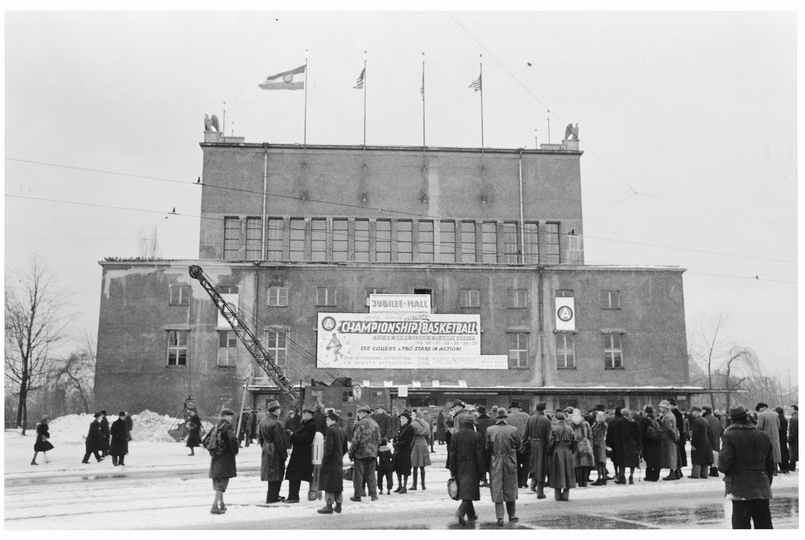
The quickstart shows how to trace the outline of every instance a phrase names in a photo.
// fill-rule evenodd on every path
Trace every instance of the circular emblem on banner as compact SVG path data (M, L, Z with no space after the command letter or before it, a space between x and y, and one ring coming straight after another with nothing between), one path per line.
M572 309L568 306L561 306L557 312L557 316L561 321L566 322L573 318L573 313Z
M322 321L322 326L324 330L328 331L332 331L336 326L336 321L331 317L325 317Z

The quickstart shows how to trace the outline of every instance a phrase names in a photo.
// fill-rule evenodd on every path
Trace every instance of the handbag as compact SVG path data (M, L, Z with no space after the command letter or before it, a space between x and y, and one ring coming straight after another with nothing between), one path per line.
M455 478L450 478L447 483L447 490L449 495L451 499L455 500L459 500L458 487L457 482Z
M354 466L350 465L348 467L344 468L343 473L343 479L345 480L349 480L349 481L353 480L354 468Z

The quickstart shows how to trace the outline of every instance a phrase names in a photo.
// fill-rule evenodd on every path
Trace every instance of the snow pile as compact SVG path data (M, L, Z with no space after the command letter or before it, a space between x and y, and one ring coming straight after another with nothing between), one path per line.
M83 443L89 430L89 425L94 419L93 415L85 414L71 414L53 419L49 424L50 441L54 444L60 444Z
M133 425L131 436L133 441L152 442L177 442L168 432L177 420L167 415L160 415L147 409L140 413L132 415ZM89 425L95 417L89 414L72 414L53 419L49 425L52 443L75 444L84 443L89 429ZM203 421L202 425L205 431L209 431L213 427L209 422ZM111 425L118 417L107 417ZM180 426L185 422L181 421L176 425Z

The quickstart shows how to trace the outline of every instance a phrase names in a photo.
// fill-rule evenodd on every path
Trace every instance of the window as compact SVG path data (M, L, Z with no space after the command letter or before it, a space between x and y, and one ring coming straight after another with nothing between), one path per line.
M442 221L440 224L440 249L439 262L448 263L452 263L456 262L455 249L456 235L455 222L451 221Z
M333 219L333 261L338 261L343 262L348 261L348 220L344 219Z
M602 309L609 309L616 310L620 309L620 292L617 290L601 290L601 305Z
M235 331L219 331L219 340L217 361L217 365L223 367L232 367L236 366L237 354L237 344L238 340Z
M269 287L268 292L268 306L273 307L288 307L288 287L276 287Z
M246 260L260 260L262 257L262 218L254 217L250 217L246 219Z
M434 262L434 225L433 221L418 221L418 250L417 261L422 262Z
M317 290L317 306L336 306L336 295L337 289L334 287L318 287Z
M283 257L283 219L268 219L268 231L267 254L267 260L281 260Z
M497 230L496 223L492 222L484 222L482 225L482 262L487 263L497 263Z
M462 252L461 257L461 262L476 262L476 251L475 240L476 236L475 229L475 223L465 221L461 223L461 248Z
M319 218L311 220L311 261L326 261L327 233L327 220Z
M509 307L518 309L521 308L527 308L527 301L528 289L509 289Z
M514 222L503 223L503 261L508 264L519 263L519 249L517 237L517 224Z
M556 334L556 346L557 368L562 369L568 369L575 368L575 335L572 333L561 332Z
M413 234L412 232L412 221L397 221L397 260L400 262L412 262L412 257Z
M528 333L509 333L509 368L523 368L528 367Z
M224 217L224 223L225 227L224 234L224 260L230 260L237 259L240 246L240 219L232 217Z
M290 220L290 252L289 256L291 261L304 261L305 228L305 220L301 218L295 218Z
M556 289L555 294L557 298L568 297L566 298L571 298L575 295L573 295L573 290L557 290Z
M388 220L378 220L376 223L376 253L375 260L378 262L390 262L391 258L391 222Z
M369 241L370 234L369 221L367 220L355 220L354 225L355 229L354 248L354 261L364 262L369 261L370 242Z
M169 288L169 305L189 305L189 302L191 294L191 286L185 286L171 285Z
M558 264L561 262L560 257L559 223L545 223L545 251L544 264Z
M604 345L605 367L607 369L623 369L622 352L622 335L618 333L612 333L610 334L604 334Z
M169 330L167 333L167 339L168 343L167 348L167 366L183 366L187 365L187 337L188 331L184 330Z
M539 251L538 228L538 224L535 222L526 222L523 226L523 250L524 248L523 261L526 264L539 264Z
M287 352L287 329L280 329L274 328L265 330L267 347L270 357L278 367L282 367L286 366Z
M460 303L460 307L465 308L476 308L480 307L480 294L479 290L471 289L462 289L461 292Z

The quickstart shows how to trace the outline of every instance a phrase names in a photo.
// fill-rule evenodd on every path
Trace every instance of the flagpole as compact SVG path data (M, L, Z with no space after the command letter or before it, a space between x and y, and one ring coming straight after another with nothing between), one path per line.
M363 83L364 95L364 126L363 124L364 130L363 145L365 151L366 145L366 95L367 77L366 73L367 63L366 51L364 51L364 79Z
M305 53L305 83L304 87L305 91L304 110L304 119L303 142L303 146L307 147L306 146L306 132L307 110L307 106L308 84L307 78L308 74L308 51L306 48Z
M426 129L425 110L425 62L424 58L425 54L423 51L422 72L422 85L421 90L423 106L423 149L426 145L426 138L425 133L426 135L425 127Z
M481 53L480 72L479 78L481 85L480 83L481 103L481 149L483 154L484 144L484 124L483 119L484 121L483 108L483 88L484 86L482 78L482 55Z

